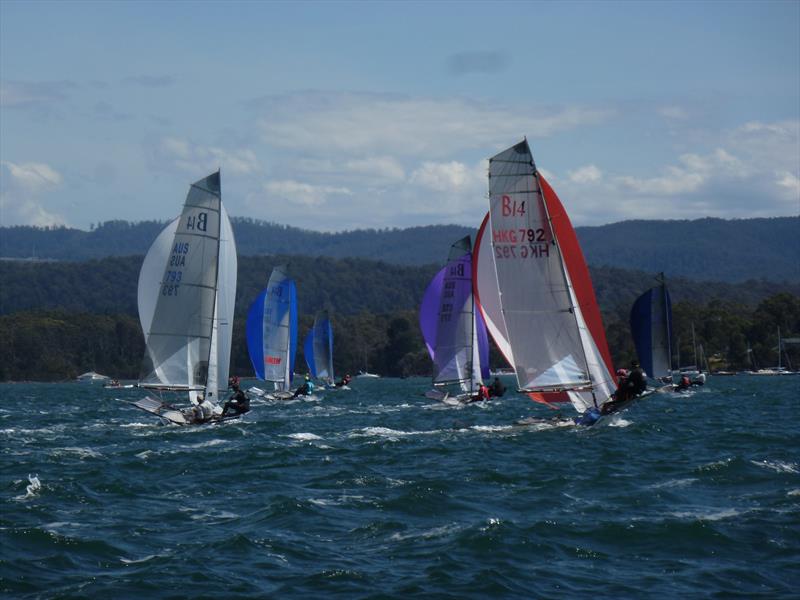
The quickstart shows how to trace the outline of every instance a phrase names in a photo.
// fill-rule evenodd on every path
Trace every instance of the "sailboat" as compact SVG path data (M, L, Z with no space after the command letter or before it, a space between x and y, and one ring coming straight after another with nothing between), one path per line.
M660 285L652 288L637 298L633 305L630 315L630 326L639 361L648 377L661 381L672 380L671 356L672 312L670 296L662 272L658 279Z
M492 157L489 162L489 211L478 233L475 258L477 301L489 331L508 363L514 367L519 389L536 401L548 404L569 401L581 416L579 422L589 425L597 420L615 388L614 372L600 313L587 267L574 230L557 195L536 167L526 139Z
M166 226L153 243L143 261L138 284L138 305L140 322L146 339L146 346L138 387L187 394L189 402L195 407L207 400L213 408L212 421L222 420L218 394L227 388L231 347L237 271L237 257L234 236L228 215L221 201L220 171L191 184L181 215ZM178 426L196 423L196 410L179 408L149 396L132 404L159 417Z
M425 291L420 309L420 325L428 352L434 364L433 389L426 393L427 397L447 402L464 403L474 399L483 380L489 377L488 360L488 338L484 321L477 310L473 290L472 250L470 235L452 244L447 263L434 277ZM451 394L452 388L456 388L456 394Z
M333 364L333 333L328 311L324 310L316 314L313 326L307 335L304 342L304 355L309 371L314 378L322 379L327 386L335 388Z
M777 327L777 338L778 342L777 349L777 365L778 366L752 370L749 374L762 376L779 375L787 375L792 373L785 368L787 367L782 366L782 362L781 353L783 345L780 327ZM753 352L751 351L748 345L748 354Z
M246 323L246 333L249 356L257 378L272 384L272 390L262 390L256 387L250 388L248 392L274 399L287 399L293 396L290 390L294 371L298 324L296 287L294 281L288 277L286 265L274 267L267 285L250 306Z

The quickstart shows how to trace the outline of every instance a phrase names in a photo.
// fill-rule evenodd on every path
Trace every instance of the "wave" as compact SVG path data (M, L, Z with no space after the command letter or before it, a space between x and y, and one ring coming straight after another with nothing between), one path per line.
M299 433L295 433L287 435L286 437L296 440L301 441L305 441L322 440L323 438L315 434L306 432L301 432Z
M771 461L765 460L761 461L751 460L750 462L755 465L761 467L780 473L793 473L795 474L800 473L797 463L792 463L780 461Z

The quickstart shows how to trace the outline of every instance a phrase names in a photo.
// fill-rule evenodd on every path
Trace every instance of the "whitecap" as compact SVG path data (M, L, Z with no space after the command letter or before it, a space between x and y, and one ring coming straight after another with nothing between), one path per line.
M704 521L716 521L736 517L742 514L742 511L733 508L729 508L712 512L690 511L677 512L669 513L673 516L682 519L688 519Z
M404 431L381 427L366 427L357 432L351 432L347 437L367 437L376 436L393 438L417 435L429 435L441 433L443 430L417 431Z
M699 480L696 478L684 478L682 479L672 479L647 486L651 489L669 488L678 487L685 487Z
M402 541L415 538L430 539L445 536L456 532L464 528L462 525L454 524L449 524L419 532L407 533L395 533L390 536L390 539L394 541Z
M511 430L515 426L509 425L476 425L471 427L471 429L481 432L494 432Z
M52 451L52 454L59 456L65 454L76 454L80 459L89 458L102 458L102 454L88 447L67 447L63 448L57 448Z
M627 420L620 416L616 416L610 421L609 426L612 427L626 427L632 424L632 422Z
M197 449L207 447L211 447L227 443L227 440L217 439L213 439L195 444L182 445L181 447L185 449Z
M798 489L794 489L787 492L787 496L800 496L800 488Z
M139 559L129 559L122 557L120 559L121 562L125 564L137 564L146 562L152 559L157 557L158 555L153 554L145 556Z
M287 436L285 436L295 440L302 441L306 441L319 440L324 439L316 434L305 432L298 433L294 433Z
M770 461L765 460L761 461L749 461L756 466L767 468L776 472L783 473L800 473L798 470L798 466L796 463L792 463L780 461Z
M26 495L20 495L15 497L14 500L21 501L36 496L42 488L41 483L37 475L33 475L29 474L28 477L29 484L26 487Z

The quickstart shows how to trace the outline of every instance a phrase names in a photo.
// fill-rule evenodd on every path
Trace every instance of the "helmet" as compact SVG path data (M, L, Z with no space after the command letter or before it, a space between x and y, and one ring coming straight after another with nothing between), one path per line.
M631 361L631 366L634 367L639 367L639 363L638 360L635 359Z
M308 381L310 380L310 378L309 374L306 374L305 376L305 380Z

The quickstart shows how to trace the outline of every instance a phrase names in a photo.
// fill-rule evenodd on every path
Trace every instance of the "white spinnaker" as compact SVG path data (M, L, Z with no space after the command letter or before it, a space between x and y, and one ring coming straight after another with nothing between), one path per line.
M511 345L519 388L526 391L542 392L585 388L591 384L582 341L576 321L575 304L568 285L560 250L553 233L529 148L525 140L490 159L490 233L506 334Z
M472 260L476 260L475 283L479 301L476 308L480 310L490 334L509 365L514 366L515 362L502 313L499 290L491 240L491 224L488 214L477 235L475 255Z
M146 336L146 349L140 382L143 386L204 390L207 384L217 284L221 208L220 201L219 174L217 173L192 184L181 215L175 224L170 224L167 229L174 227L171 243L165 245L162 231L151 249L140 273L139 297L149 296L157 299L144 302L140 316Z

